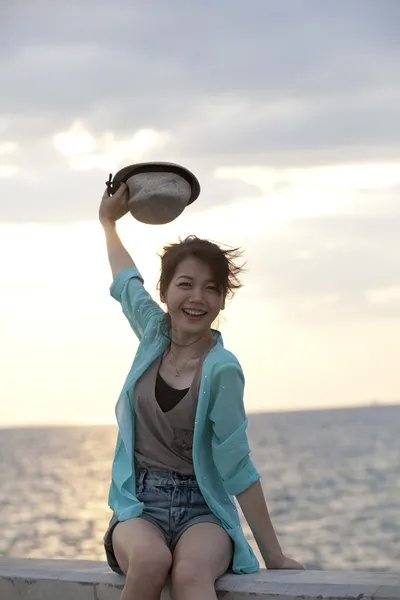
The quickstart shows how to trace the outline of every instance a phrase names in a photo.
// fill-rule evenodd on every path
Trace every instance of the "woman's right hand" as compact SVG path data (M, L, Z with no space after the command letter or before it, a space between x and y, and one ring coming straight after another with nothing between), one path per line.
M128 188L126 184L122 183L114 195L110 196L109 197L107 189L105 191L103 195L99 209L99 219L102 224L114 223L129 212L128 203L129 196L128 192Z

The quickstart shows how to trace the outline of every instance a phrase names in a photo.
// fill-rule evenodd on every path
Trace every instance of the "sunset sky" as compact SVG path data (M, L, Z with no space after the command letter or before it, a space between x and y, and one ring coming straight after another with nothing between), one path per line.
M111 276L97 210L108 174L137 161L162 160L180 163L195 172L203 188L198 201L173 223L160 227L141 225L128 214L119 225L119 234L143 273L148 290L156 296L159 253L164 243L192 233L232 246L242 245L248 265L243 287L223 313L220 326L226 346L238 356L246 376L246 405L249 412L400 402L400 101L400 2L396 0L279 0L165 1L92 0L57 3L47 0L16 0L1 8L0 43L0 425L113 423L115 403L138 345L116 302L109 295Z

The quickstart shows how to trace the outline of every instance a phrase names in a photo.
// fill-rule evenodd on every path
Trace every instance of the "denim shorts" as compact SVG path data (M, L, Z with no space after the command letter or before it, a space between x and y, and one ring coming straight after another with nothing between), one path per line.
M169 548L173 552L182 534L190 527L199 523L213 523L222 527L221 522L210 510L201 493L196 479L191 476L185 476L175 472L159 471L151 471L143 469L136 472L136 495L138 500L144 504L144 509L139 518L149 521L161 531ZM111 569L118 574L122 574L113 551L112 536L114 530L119 521L113 514L104 538L104 544L107 561Z

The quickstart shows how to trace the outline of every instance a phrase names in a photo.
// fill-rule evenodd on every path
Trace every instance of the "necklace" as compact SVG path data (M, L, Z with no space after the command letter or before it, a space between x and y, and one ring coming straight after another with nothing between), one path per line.
M173 362L170 356L170 354L174 354L170 351L169 351L166 357L167 357L170 363L174 369L175 371L175 377L181 377L181 372L189 361L192 360L199 359L203 354L203 353L198 356L192 357L190 357L181 365L179 369L178 369L177 365Z

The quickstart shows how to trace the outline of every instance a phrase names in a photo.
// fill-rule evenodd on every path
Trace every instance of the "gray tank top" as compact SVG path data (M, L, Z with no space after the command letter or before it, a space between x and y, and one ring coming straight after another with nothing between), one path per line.
M134 395L135 427L135 464L137 468L146 468L152 470L174 471L184 475L194 475L192 456L193 435L202 366L205 356L201 358L189 390L179 402L169 411L163 412L158 403L155 394L156 380L162 357L160 356L145 372L138 380L135 386Z

